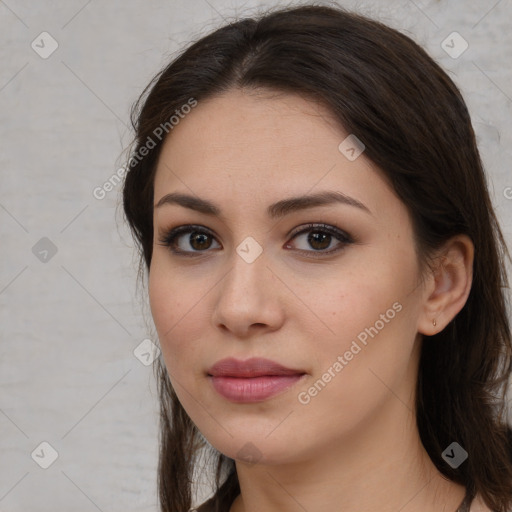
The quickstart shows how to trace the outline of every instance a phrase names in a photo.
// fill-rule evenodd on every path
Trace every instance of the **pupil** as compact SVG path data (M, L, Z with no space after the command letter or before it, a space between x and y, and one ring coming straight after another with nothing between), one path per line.
M330 242L331 235L325 233L321 233L317 232L315 233L311 233L308 237L308 242L313 245L311 246L314 248L320 249L324 249L329 246ZM320 247L316 246L317 243L320 243Z
M208 248L209 244L204 245L207 240L208 237L209 236L203 233L194 233L190 235L190 240L191 246L195 249L201 249ZM195 241L196 242L198 242L199 246L200 247L196 247Z

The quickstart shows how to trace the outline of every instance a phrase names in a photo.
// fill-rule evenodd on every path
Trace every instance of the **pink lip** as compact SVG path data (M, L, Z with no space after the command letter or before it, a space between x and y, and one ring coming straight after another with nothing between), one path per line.
M259 402L276 395L288 389L305 375L305 371L287 368L271 360L260 358L253 358L243 361L232 358L228 358L219 361L208 370L208 377L211 381L214 388L220 395L233 402L244 403Z

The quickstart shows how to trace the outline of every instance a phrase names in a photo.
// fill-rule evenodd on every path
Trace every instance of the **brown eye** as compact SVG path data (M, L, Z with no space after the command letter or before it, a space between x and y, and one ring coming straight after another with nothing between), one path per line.
M289 242L284 246L289 249L294 249L311 256L316 257L333 254L343 249L346 245L353 243L353 239L346 233L333 226L322 224L309 224L296 233L292 235L292 240L300 239L303 235L307 235L301 243L302 247L292 247L298 243L293 243ZM204 228L197 226L190 225L186 226L180 226L171 230L160 239L160 244L169 248L171 252L178 255L191 256L196 256L202 253L208 253L210 248L217 249L221 248L213 234ZM217 247L213 246L212 243L217 243Z
M208 241L209 235L205 233L197 232L193 232L189 237L188 243L196 250L201 250L208 249L211 245L211 239L209 243Z
M203 228L192 226L181 226L171 230L160 239L160 244L169 248L174 254L194 255L201 252L205 252L212 247L212 242L216 241L214 236Z
M311 232L308 236L308 242L314 249L319 250L327 249L331 242L332 238L330 234L319 232Z
M327 255L337 252L342 249L348 244L353 243L352 237L335 227L323 224L311 224L301 230L293 235L292 240L300 239L303 235L307 235L299 245L303 246L294 248L304 253L308 253L316 257L314 253L318 253L319 256L323 254ZM286 246L288 248L293 248L289 242ZM331 248L330 250L325 250Z

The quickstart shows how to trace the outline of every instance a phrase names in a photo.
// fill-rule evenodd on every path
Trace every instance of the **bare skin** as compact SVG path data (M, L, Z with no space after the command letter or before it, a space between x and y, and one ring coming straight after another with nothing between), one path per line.
M319 105L296 96L234 90L201 103L175 127L163 146L155 179L155 206L164 195L177 191L214 202L222 211L219 218L174 203L154 208L155 241L149 279L150 304L169 375L183 407L208 441L218 450L235 460L241 489L229 512L277 512L342 510L346 512L455 512L464 497L465 489L441 476L422 446L415 422L414 397L421 339L442 330L463 307L471 288L473 245L466 236L453 237L440 252L435 271L422 274L415 248L410 216L377 167L363 153L351 162L337 148L347 135ZM207 369L224 357L264 357L306 373L298 383L271 398L254 403L234 403L214 390ZM267 216L267 206L288 197L334 190L362 203L365 207L336 203L295 211L277 219ZM181 254L172 253L161 241L168 229L192 224L209 230L204 246L190 245L191 230L174 241ZM295 234L310 223L330 225L350 234L350 243L332 236L321 249L307 238L319 228ZM249 264L236 249L251 236L263 252ZM358 352L352 344L374 329ZM490 510L474 501L472 512ZM251 464L246 457L248 447L253 451ZM319 378L325 385L314 391ZM340 355L346 364L335 366Z

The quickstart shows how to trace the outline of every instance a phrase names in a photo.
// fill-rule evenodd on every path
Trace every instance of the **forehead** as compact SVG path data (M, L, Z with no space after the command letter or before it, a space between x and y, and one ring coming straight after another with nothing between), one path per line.
M253 162L256 166L259 161L271 162L278 167L280 162L292 162L300 159L301 155L323 152L327 149L331 155L337 156L337 141L341 140L343 133L327 109L318 104L296 95L280 94L263 91L253 91L247 92L236 89L201 102L172 130L164 143L162 157L171 156L177 158L186 155L188 159L192 158L204 161L215 157L215 164L229 162L234 158L247 161L258 154L258 161Z
M393 199L394 194L373 164L363 153L352 162L340 151L339 146L349 135L323 106L297 95L235 90L201 102L174 127L165 141L160 155L155 178L155 203L165 194L176 190L223 202L244 201L249 209L255 200L266 205L290 195L301 195L318 190L334 190L371 203L378 208L384 207L386 202Z

